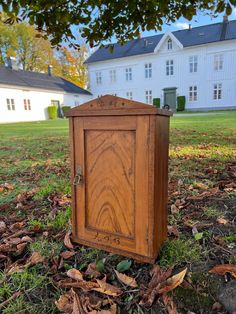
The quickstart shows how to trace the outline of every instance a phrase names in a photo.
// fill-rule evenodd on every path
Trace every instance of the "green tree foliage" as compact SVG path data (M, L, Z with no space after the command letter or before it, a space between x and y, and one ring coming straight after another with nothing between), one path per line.
M120 43L124 42L130 39L137 37L140 30L161 30L163 23L173 22L180 17L184 17L189 20L200 10L213 15L224 12L228 15L232 14L232 9L236 4L236 0L195 0L191 1L187 0L151 0L147 1L141 0L132 1L114 0L103 0L99 1L95 0L46 0L37 0L33 1L19 0L0 0L0 6L2 6L2 10L8 14L7 23L13 23L20 20L27 20L31 25L35 25L43 36L49 37L53 45L58 45L64 40L68 40L73 46L73 42L76 38L72 32L71 25L77 25L80 29L79 31L82 37L86 38L86 42L92 47L100 43L105 40L109 40L115 36Z

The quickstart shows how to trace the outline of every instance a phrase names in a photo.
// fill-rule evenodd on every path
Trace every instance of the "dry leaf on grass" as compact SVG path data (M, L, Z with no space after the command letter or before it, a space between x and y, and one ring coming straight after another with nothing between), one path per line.
M61 280L57 283L58 287L63 288L72 288L72 287L76 288L80 288L85 291L89 291L94 289L95 288L99 288L99 284L95 282L89 281L84 281L86 280L80 281L74 281L71 279L64 279L66 280Z
M179 213L179 208L174 204L172 204L171 207L171 212L172 214L176 214Z
M180 234L180 233L176 225L168 225L167 227L168 233L169 235L173 235L178 238Z
M28 262L25 264L28 266L35 265L43 262L44 261L44 257L38 252L33 252L29 259L28 258Z
M174 289L182 283L184 278L187 271L187 268L184 269L184 270L169 278L168 278L164 284L165 285L161 287L159 291L159 294L163 294L168 292Z
M83 308L79 297L72 288L73 302L73 307L72 314L87 314L87 310L86 313Z
M218 265L214 266L210 271L209 269L209 273L214 273L220 275L225 275L226 273L230 273L235 279L236 277L236 265L224 264L220 264L222 265Z
M72 243L70 239L70 236L71 232L67 232L64 238L64 243L65 247L69 249L73 249L74 248Z
M110 284L105 282L105 281L96 279L98 280L96 280L99 286L98 288L93 288L93 290L97 291L110 296L116 297L122 294L122 290L119 288Z
M228 223L229 221L227 219L220 217L221 218L217 218L216 222L220 224L224 224L224 225Z
M75 255L75 252L69 251L65 251L61 253L60 256L64 259L66 260L69 259Z
M4 233L6 231L7 227L5 222L4 221L0 221L0 233Z
M98 271L97 270L96 263L94 262L89 264L85 273L86 276L93 276L91 277L96 278L100 276L102 274Z
M116 304L112 304L110 309L108 310L94 310L87 313L89 314L116 314L117 312L117 306Z
M79 281L83 280L83 276L81 272L78 270L74 268L71 269L67 271L67 276L75 280L79 280Z
M173 300L170 296L166 295L163 295L162 298L164 305L165 305L168 312L168 314L178 314L178 312L175 304Z
M59 300L55 301L55 304L59 311L62 312L67 313L71 313L73 309L73 298L71 294L71 292L65 294L60 296Z
M26 248L27 244L26 242L22 243L19 243L16 247L18 255L19 254L21 254L24 250Z
M119 271L114 270L117 277L121 282L129 286L134 288L138 287L137 283L135 279L124 274L117 272Z

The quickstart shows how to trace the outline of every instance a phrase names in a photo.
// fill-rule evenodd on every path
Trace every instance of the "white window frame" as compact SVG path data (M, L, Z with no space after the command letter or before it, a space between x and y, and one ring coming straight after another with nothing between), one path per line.
M196 73L198 69L198 56L196 55L192 56L190 56L189 59L189 72L192 73Z
M213 86L213 100L221 100L222 98L222 91L223 93L222 87L222 83L214 83Z
M191 85L193 86L189 86L189 102L197 101L198 99L198 90L196 85Z
M126 81L131 81L132 79L132 69L133 68L129 67L125 69L126 77Z
M13 99L8 98L6 99L7 107L8 111L15 111L16 110L15 105L15 100Z
M169 38L167 42L167 48L168 50L172 50L173 46L173 43L171 38Z
M96 74L96 81L97 85L101 85L102 83L102 76L101 71L97 71Z
M166 74L167 76L171 76L174 75L174 60L172 59L168 60L166 60Z
M111 83L115 83L116 81L116 70L115 69L111 69L110 72L110 81Z
M151 104L152 106L153 101L152 90L146 90L145 93L145 100L147 104Z
M145 66L145 77L146 79L151 78L152 78L152 63L146 63Z
M126 94L126 98L132 100L133 100L133 92L131 91L127 91Z
M223 54L217 54L215 55L214 56L214 70L217 71L222 71L223 69Z

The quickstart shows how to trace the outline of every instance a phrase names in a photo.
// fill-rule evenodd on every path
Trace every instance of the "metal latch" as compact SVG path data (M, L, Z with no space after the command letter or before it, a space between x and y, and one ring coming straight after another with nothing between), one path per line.
M80 166L78 166L76 174L73 181L73 185L79 185L82 180L82 170Z

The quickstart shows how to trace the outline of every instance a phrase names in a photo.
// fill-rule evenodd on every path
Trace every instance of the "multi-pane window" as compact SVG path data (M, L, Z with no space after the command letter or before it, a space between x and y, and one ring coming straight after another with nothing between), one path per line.
M126 81L128 81L132 80L132 68L127 68L125 69L126 77Z
M170 50L172 50L172 40L170 39L168 39L167 45L167 49Z
M151 78L152 76L152 63L146 63L145 66L145 78Z
M198 62L198 57L196 56L190 56L189 59L189 69L190 73L197 72Z
M129 92L126 92L126 98L132 100L133 98L133 94L130 90Z
M7 105L7 109L10 110L15 110L15 103L14 99L6 99Z
M197 91L197 86L190 86L189 89L189 101L197 101L197 96L198 98Z
M222 99L222 83L215 83L213 86L213 99L216 100Z
M102 84L102 77L101 72L96 72L96 81L97 85Z
M223 68L223 54L218 54L214 56L214 70L217 71L222 70Z
M169 76L174 74L174 64L173 60L167 60L166 63L166 75Z
M27 110L31 110L31 104L30 99L24 99L24 109Z
M152 104L152 99L153 101L152 96L152 90L146 90L145 93L145 97L147 105L148 104Z
M117 70L113 69L111 70L110 71L110 82L112 83L116 82L116 71Z

